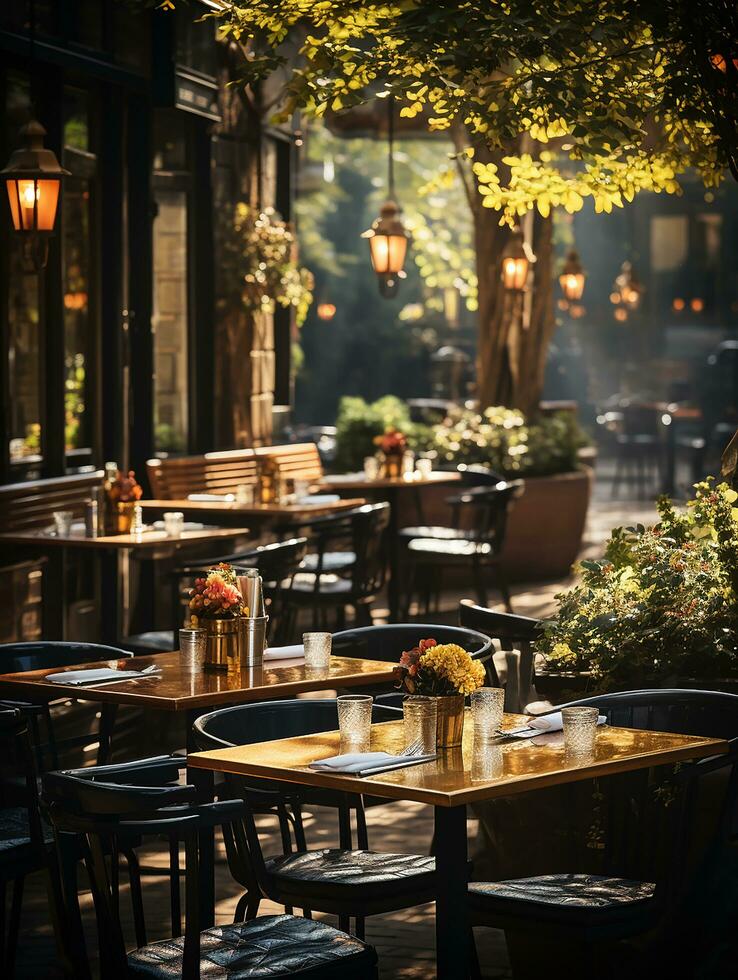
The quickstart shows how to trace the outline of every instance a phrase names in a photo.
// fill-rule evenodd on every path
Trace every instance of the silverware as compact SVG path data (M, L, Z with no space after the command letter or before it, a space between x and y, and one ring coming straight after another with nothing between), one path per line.
M422 739L418 738L412 742L403 750L398 754L405 757L411 757L423 754L422 749Z

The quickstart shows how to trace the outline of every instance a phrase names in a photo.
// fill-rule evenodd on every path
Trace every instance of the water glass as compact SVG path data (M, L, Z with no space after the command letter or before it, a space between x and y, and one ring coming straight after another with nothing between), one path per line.
M325 669L329 667L332 647L332 634L327 632L310 632L303 634L303 642L305 658L305 665L309 668L320 668Z
M411 450L404 450L402 457L402 472L404 477L412 477L415 469L415 453Z
M241 484L236 487L236 501L240 504L253 507L255 498L255 488L253 485Z
M480 737L495 738L500 728L504 712L504 688L481 687L471 694L471 705L474 735Z
M73 518L73 511L53 511L53 517L55 526L56 534L61 537L69 535L71 531Z
M565 748L567 752L576 753L588 753L594 750L596 732L599 713L597 707L579 707L562 708L562 713Z
M167 535L172 538L180 538L184 527L184 514L181 512L167 512L163 514L164 527Z
M373 699L372 695L344 695L337 698L338 719L341 744L368 746L370 737L371 721Z
M305 479L294 479L294 492L296 500L298 503L310 494L310 488L311 484L309 480Z
M436 752L437 708L437 702L435 698L423 696L409 696L403 702L403 709L405 748L415 743L419 743L418 750L419 754L432 754Z
M504 767L503 751L501 746L490 741L483 737L479 737L475 731L472 749L471 782L488 782L499 778L503 775Z
M143 509L140 503L134 503L131 525L131 534L142 534L144 526L143 521Z
M190 665L203 664L206 650L207 630L200 628L194 628L189 627L179 629L179 646L182 662Z
M379 474L379 462L376 456L366 456L363 462L363 469L366 480L373 481L377 479Z
M432 459L426 457L422 457L416 460L416 470L421 479L426 479L430 478L433 468L433 464Z

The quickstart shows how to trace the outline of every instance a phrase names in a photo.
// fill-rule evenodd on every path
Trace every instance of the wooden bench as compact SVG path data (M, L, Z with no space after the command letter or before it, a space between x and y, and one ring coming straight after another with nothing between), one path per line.
M85 502L96 494L102 483L104 474L101 470L88 473L0 486L0 533L18 532L42 528L53 524L53 511L71 511L75 519L84 517Z
M151 459L146 463L153 497L157 499L183 500L193 493L212 493L217 494L234 493L239 485L257 485L262 467L268 462L274 465L280 478L303 480L314 482L322 478L322 467L317 447L313 442L209 453L197 456Z

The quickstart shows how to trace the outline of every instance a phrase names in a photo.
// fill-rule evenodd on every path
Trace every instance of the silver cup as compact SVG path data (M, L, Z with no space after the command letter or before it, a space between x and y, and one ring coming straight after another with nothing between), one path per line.
M263 615L252 617L241 616L239 620L239 658L241 666L260 666L263 662L264 651L266 647L266 632L269 616Z
M238 576L238 587L243 597L245 606L248 611L248 618L256 618L265 616L265 611L263 593L263 585L261 575L257 569L246 569L243 574Z

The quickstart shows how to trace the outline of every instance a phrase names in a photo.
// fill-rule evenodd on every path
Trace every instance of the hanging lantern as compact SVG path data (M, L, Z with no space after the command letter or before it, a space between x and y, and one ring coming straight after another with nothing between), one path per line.
M514 292L522 292L525 288L530 266L535 260L529 245L524 241L522 229L517 225L512 231L509 240L502 253L502 280L505 289Z
M570 303L576 303L582 298L586 276L576 249L571 249L568 254L559 279L562 292L566 300Z
M627 260L622 263L621 271L615 280L614 289L619 295L619 300L629 311L634 312L639 308L645 290L631 262Z
M45 267L48 251L48 239L54 229L62 179L70 173L61 167L53 151L44 147L43 143L46 132L41 124L33 119L21 129L22 145L13 152L7 165L0 175L6 184L11 215L14 231L22 236L25 258L34 269Z
M381 207L379 216L362 236L368 239L373 270L377 276L380 292L384 297L390 297L396 292L400 280L406 276L403 268L407 250L408 236L402 223L400 209L395 200L393 143L394 133L393 97L389 96L388 104L388 198Z
M337 310L336 305L328 302L320 302L317 306L317 310L316 310L318 318L323 321L328 321L332 320L336 313Z

